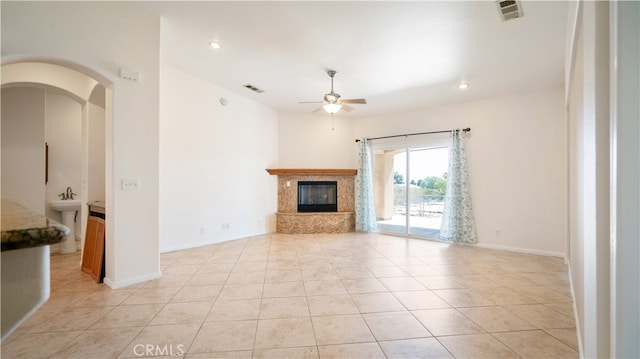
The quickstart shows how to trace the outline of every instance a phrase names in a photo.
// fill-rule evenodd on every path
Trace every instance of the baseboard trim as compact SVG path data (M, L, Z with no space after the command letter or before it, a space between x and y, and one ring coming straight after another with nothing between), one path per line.
M565 254L560 252L556 252L539 250L533 249L514 247L482 243L469 244L469 245L483 248L501 250L530 254L547 256L558 257L562 258L566 260Z
M117 289L148 281L162 277L162 273L159 271L155 273L148 274L141 276L132 278L118 281L113 281L106 277L103 280L104 284L108 286L109 288L113 289Z
M265 233L258 233L246 235L240 237L234 238L228 238L213 240L207 240L195 242L184 243L184 244L161 247L159 251L161 253L165 253L189 249L196 248L208 245L217 244L226 242L231 241L244 239L266 235L272 234L275 232L267 232Z
M214 240L210 240L195 242L191 242L183 244L164 247L161 247L159 253L165 253L183 250L195 248L224 242L243 238L232 238L234 239Z

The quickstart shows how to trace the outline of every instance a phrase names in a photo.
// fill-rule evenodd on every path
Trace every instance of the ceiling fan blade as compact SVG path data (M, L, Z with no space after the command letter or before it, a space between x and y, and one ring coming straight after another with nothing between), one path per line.
M344 99L340 101L343 103L352 104L365 104L367 103L365 99Z
M316 113L322 110L323 110L323 106L321 106L319 107L310 113Z
M343 110L347 112L351 112L354 108L344 104L344 102L341 109L342 110Z
M302 102L297 102L300 104L315 103L323 103L323 101L306 101Z

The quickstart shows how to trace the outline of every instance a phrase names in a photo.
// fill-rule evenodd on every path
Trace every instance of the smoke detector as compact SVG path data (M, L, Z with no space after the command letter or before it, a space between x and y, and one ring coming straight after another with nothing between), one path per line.
M516 0L503 0L501 1L500 0L496 1L496 5L497 4L500 16L503 21L506 21L518 18L523 16L522 5L520 1Z

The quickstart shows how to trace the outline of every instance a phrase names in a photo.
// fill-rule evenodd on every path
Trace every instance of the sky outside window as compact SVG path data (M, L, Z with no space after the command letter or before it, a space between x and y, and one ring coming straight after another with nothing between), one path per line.
M448 147L440 147L438 148L411 149L411 172L409 182L412 180L417 181L424 178L433 176L436 177L442 177L444 173L448 171ZM406 158L404 153L395 154L394 163L394 171L406 176Z

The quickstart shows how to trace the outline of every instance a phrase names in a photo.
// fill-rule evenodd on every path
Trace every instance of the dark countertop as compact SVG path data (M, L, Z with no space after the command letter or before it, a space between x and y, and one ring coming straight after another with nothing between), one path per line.
M1 249L2 251L41 246L53 244L62 241L69 232L68 228L59 223L44 216L31 211L17 203L7 199L2 199L1 204L1 209L2 213L0 226L1 230Z
M89 204L89 211L92 212L103 214L103 215L106 214L106 205L104 201L95 201L90 203Z

